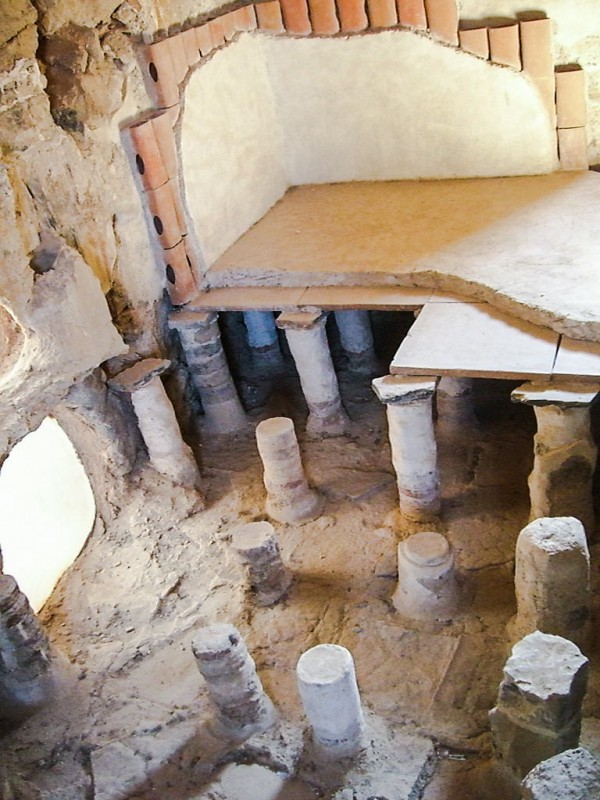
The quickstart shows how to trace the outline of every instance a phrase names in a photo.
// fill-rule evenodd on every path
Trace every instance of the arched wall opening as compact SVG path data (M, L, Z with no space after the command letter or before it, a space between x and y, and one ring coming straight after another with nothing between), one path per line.
M56 420L48 416L36 430L27 435L14 447L5 461L0 472L0 542L4 563L4 572L13 575L36 612L44 605L62 575L75 560L83 547L92 529L96 514L94 496L87 475L71 442Z

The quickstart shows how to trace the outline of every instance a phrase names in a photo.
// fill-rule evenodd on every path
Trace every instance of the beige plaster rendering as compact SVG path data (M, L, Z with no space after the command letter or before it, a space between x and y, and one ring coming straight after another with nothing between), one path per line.
M211 262L263 215L282 195L289 184L286 174L281 133L269 80L267 66L260 40L244 35L238 42L219 52L191 76L186 92L181 137L181 155L188 208L207 263Z
M596 236L600 221L597 199L600 177L593 172L505 178L444 181L357 183L293 188L269 213L222 256L208 272L209 286L279 284L285 286L400 284L436 288L483 300L534 323L544 325L575 338L600 341L600 312L598 306L600 245Z
M345 181L467 177L550 172L557 167L555 137L551 122L536 88L524 75L480 60L404 29L345 39L267 39L265 44L271 78L283 131L291 185Z

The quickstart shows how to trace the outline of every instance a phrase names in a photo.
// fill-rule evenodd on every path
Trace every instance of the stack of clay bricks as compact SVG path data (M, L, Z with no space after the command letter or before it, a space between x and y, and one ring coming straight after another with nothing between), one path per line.
M458 35L461 49L483 59L524 72L536 86L542 97L551 118L556 121L560 164L563 170L579 170L588 168L587 152L585 74L578 64L555 68L552 49L552 20L545 18L536 18L497 27L471 27L459 30Z
M555 73L556 83L556 108L559 155L562 169L569 170L588 169L586 127L586 104L585 75L583 70L577 65L571 65L566 67L559 67Z
M197 292L192 261L194 257L193 249L188 246L186 240L186 221L182 206L178 180L178 158L171 118L168 111L161 111L133 124L129 130L135 153L135 164L140 177L145 197L145 206L151 218L151 225L161 246L167 285L170 297L174 305L186 304Z

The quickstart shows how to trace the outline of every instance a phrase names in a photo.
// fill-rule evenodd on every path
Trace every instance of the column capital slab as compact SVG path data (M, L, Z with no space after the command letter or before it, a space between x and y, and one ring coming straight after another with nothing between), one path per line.
M186 329L191 329L203 326L207 326L215 322L218 318L218 313L215 311L199 311L187 310L175 311L171 312L168 317L168 322L169 328L173 330Z
M277 317L276 322L277 327L281 329L294 330L311 330L320 324L324 324L329 313L318 310L316 311L284 311Z
M108 385L117 392L128 393L132 393L146 385L153 379L167 370L171 365L171 361L167 359L149 358L140 361L108 380Z
M552 383L548 382L527 382L513 390L511 394L511 401L540 407L552 405L565 408L574 407L587 407L592 405L597 398L600 391L600 384L565 382Z
M372 380L372 387L379 400L384 404L401 405L408 404L429 398L435 393L438 377L404 376L388 375Z

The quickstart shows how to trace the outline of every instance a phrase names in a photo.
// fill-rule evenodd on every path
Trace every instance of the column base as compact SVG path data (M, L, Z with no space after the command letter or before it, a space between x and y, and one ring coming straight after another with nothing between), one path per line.
M204 403L205 422L208 428L215 433L222 434L231 434L240 432L246 427L247 421L246 416L236 396L235 398L225 400L212 404Z
M275 521L287 524L304 524L312 521L316 519L321 515L324 505L324 498L315 491L311 489L308 494L299 502L284 502L267 496L265 507L266 513Z
M311 410L308 417L306 425L306 433L312 438L334 437L344 435L349 431L350 421L346 413L341 407L334 410L330 413L322 413L317 414Z

